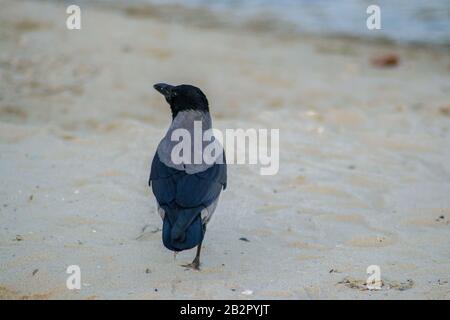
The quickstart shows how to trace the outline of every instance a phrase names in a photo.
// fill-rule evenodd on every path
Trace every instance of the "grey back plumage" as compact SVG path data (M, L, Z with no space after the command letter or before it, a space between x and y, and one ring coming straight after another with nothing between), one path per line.
M215 138L210 141L202 141L203 132L212 128L212 122L209 112L194 110L189 110L185 111L179 112L172 122L166 134L159 144L157 149L157 153L161 161L167 166L179 170L184 171L189 174L193 174L205 171L213 165L215 161L213 161L208 163L203 160L203 153L207 145L211 143ZM173 162L172 153L173 148L180 142L172 140L172 135L176 129L184 129L188 131L191 138L191 159L190 163L184 164L177 164ZM201 122L202 131L200 137L196 137L194 131L194 124L196 121ZM194 139L201 139L201 149L194 148ZM194 163L195 156L201 159L201 163ZM222 152L214 155L217 160L222 156Z

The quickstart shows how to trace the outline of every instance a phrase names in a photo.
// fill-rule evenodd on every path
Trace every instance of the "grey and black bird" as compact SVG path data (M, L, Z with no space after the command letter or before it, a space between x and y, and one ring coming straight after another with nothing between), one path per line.
M162 83L154 84L155 89L164 96L171 109L172 121L168 130L158 146L151 165L149 184L156 198L159 213L163 221L162 234L163 245L170 250L177 252L197 247L196 255L192 263L183 266L198 270L200 265L200 255L202 243L206 230L206 226L216 208L221 191L225 190L227 182L227 169L224 151L218 153L212 161L204 161L203 156L200 162L192 160L195 152L203 152L205 147L205 141L201 141L200 148L194 148L195 139L194 128L194 122L201 123L202 133L212 128L212 124L208 101L203 92L197 87L185 84L176 86ZM179 142L173 140L172 134L178 129L183 129L190 133L191 138L192 156L191 161L174 161L172 151Z

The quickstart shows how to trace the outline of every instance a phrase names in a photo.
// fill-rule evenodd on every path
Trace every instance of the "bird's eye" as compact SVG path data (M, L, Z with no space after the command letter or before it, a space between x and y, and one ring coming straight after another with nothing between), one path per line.
M173 97L177 96L179 94L175 91L173 91L172 94Z

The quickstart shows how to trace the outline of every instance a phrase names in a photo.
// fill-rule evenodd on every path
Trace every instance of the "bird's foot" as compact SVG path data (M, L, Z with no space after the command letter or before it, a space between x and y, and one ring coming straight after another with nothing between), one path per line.
M198 271L200 271L200 262L198 260L194 260L193 262L189 264L181 265L182 267Z

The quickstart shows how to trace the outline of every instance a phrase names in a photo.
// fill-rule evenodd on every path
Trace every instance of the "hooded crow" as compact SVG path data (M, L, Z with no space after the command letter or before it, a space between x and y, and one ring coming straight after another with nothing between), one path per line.
M162 240L165 247L175 252L191 249L197 246L197 252L192 264L182 265L199 271L201 246L205 233L207 224L216 208L221 191L226 188L227 174L225 155L222 148L210 161L205 161L203 154L206 146L203 137L204 131L212 129L212 125L207 98L199 88L189 85L182 85L174 86L162 83L154 84L155 89L163 95L170 106L172 114L172 122L166 134L159 144L152 162L149 183L156 198L159 213L163 221L162 234ZM173 149L180 142L171 136L177 129L181 129L185 132L189 132L191 138L190 146L193 151L191 161L174 161L172 153ZM201 126L200 148L195 148L194 144L199 142L194 139L199 136L193 131L199 126L195 122ZM196 152L202 152L201 162L192 160ZM210 141L215 141L213 135Z

